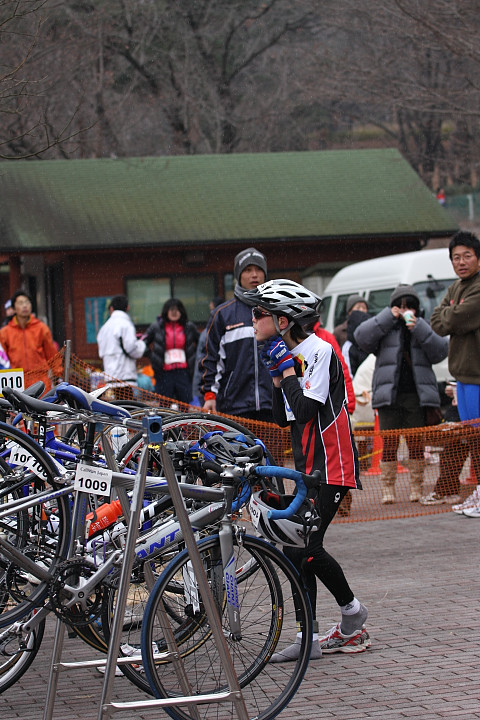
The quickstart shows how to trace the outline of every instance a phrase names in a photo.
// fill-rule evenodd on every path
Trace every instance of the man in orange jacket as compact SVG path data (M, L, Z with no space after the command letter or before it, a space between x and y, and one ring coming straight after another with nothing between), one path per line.
M52 370L54 376L62 376L62 367L60 359L53 364L49 362L58 354L48 326L33 315L31 298L24 290L18 290L11 299L15 314L7 325L0 329L0 342L8 356L11 368L22 368L26 374L25 381L26 387L38 380L42 380L45 384L47 390L51 388L51 383L48 371Z

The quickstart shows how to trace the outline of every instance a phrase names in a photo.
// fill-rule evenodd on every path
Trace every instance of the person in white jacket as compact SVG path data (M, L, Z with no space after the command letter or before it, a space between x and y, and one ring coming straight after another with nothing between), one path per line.
M125 295L116 295L111 299L109 307L110 316L106 323L101 327L97 336L98 350L99 355L102 360L105 374L115 379L135 383L137 377L136 360L145 354L146 346L144 341L137 338L134 324L128 313L129 306L128 299Z

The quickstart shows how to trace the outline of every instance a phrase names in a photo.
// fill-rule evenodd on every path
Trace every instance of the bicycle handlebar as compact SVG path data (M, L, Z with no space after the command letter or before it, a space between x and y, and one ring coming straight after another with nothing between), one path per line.
M270 509L268 512L268 517L274 519L282 519L290 517L296 513L301 506L307 495L307 487L305 483L305 478L315 476L307 476L299 471L293 469L274 466L256 466L255 473L260 476L279 477L290 479L296 483L297 489L297 493L288 507L284 510Z

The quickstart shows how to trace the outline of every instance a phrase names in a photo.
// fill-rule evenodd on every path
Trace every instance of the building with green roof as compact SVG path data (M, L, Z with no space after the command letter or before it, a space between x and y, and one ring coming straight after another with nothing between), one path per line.
M105 298L118 293L129 294L134 321L141 327L154 319L165 299L173 294L185 301L191 319L201 323L207 319L209 299L215 295L227 295L231 291L233 258L240 249L253 245L267 255L270 277L288 276L299 280L314 266L326 282L337 269L356 260L422 248L431 238L448 238L458 227L396 149L370 150L188 156L60 161L5 161L0 164L0 256L4 279L1 296L5 299L21 284L37 296L38 311L47 317L58 342L71 337L76 353L88 359L96 356L95 331L103 316Z

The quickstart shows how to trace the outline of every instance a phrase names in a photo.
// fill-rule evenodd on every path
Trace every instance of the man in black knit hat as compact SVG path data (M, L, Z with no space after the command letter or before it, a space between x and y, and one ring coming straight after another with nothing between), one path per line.
M237 254L234 260L234 275L236 282L233 298L215 308L207 325L206 346L205 354L199 363L201 374L201 391L204 396L203 410L209 412L219 412L267 422L272 421L271 379L259 357L257 345L253 329L251 307L243 302L243 294L247 291L255 288L267 279L267 262L265 256L255 248L250 247Z

